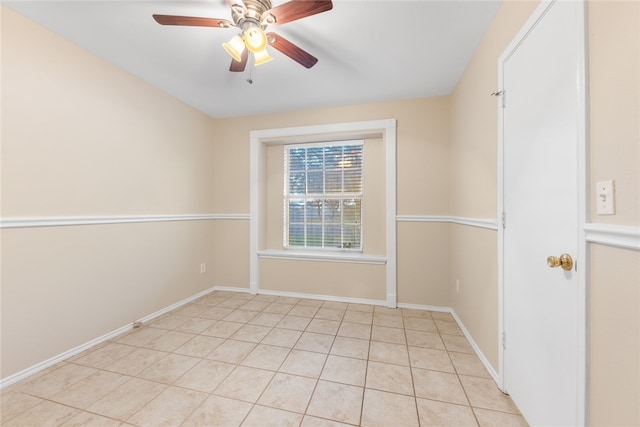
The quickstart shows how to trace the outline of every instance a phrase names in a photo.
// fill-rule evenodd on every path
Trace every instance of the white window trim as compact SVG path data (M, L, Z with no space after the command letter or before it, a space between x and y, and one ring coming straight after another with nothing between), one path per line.
M386 150L385 154L386 234L386 255L368 255L373 261L386 264L386 306L394 309L397 305L396 214L396 119L344 123L299 127L250 131L250 292L256 295L259 291L259 255L275 257L278 251L271 250L267 251L260 245L265 241L265 216L266 150L269 145L284 145L295 143L328 141L327 135L335 135L335 140L362 139L384 137ZM358 262L337 252L334 256L344 262ZM319 256L314 257L309 253L305 259L328 260Z
M266 259L308 260L316 261L339 262L366 264L372 264L383 265L387 263L387 257L383 255L366 255L359 252L347 251L342 252L336 251L324 251L302 250L295 250L288 249L284 250L268 250L258 251L258 257Z

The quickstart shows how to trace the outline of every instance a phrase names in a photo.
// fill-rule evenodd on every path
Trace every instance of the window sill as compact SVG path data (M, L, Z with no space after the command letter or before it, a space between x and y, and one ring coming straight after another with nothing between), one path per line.
M364 264L370 264L385 265L387 261L387 257L382 255L369 255L360 253L346 252L334 252L306 251L284 250L263 250L257 252L258 258L269 259L302 260L310 261L333 262L359 263Z

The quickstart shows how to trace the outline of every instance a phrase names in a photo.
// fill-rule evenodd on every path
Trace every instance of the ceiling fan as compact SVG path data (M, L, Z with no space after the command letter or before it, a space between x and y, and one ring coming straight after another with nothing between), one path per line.
M318 60L306 51L274 32L264 32L269 25L280 25L309 16L331 10L333 6L331 0L291 0L273 8L270 0L225 0L230 7L233 22L226 19L165 15L154 14L153 18L161 25L192 26L224 28L237 27L241 32L222 46L233 57L230 67L231 72L241 72L245 69L250 53L254 56L256 66L263 64L273 59L269 54L266 47L271 46L305 67L310 68L316 64Z

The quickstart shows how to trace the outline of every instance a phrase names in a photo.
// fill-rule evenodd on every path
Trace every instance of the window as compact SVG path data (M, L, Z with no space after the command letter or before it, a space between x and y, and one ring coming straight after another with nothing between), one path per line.
M359 141L288 145L285 149L285 208L284 247L289 248L324 248L362 250L362 227L361 223L362 203L362 164L363 142Z

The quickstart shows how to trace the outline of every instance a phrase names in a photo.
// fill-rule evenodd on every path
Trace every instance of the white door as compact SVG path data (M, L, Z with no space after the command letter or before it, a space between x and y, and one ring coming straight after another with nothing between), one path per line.
M548 257L568 254L580 269L583 263L579 239L581 192L580 163L585 123L583 115L584 90L581 86L584 55L579 51L584 42L584 5L576 0L541 4L518 37L505 52L500 61L503 94L501 151L502 157L502 205L505 223L502 231L503 349L503 386L531 425L552 426L572 426L583 422L581 389L583 345L580 302L582 281L575 265L567 269L548 267Z

